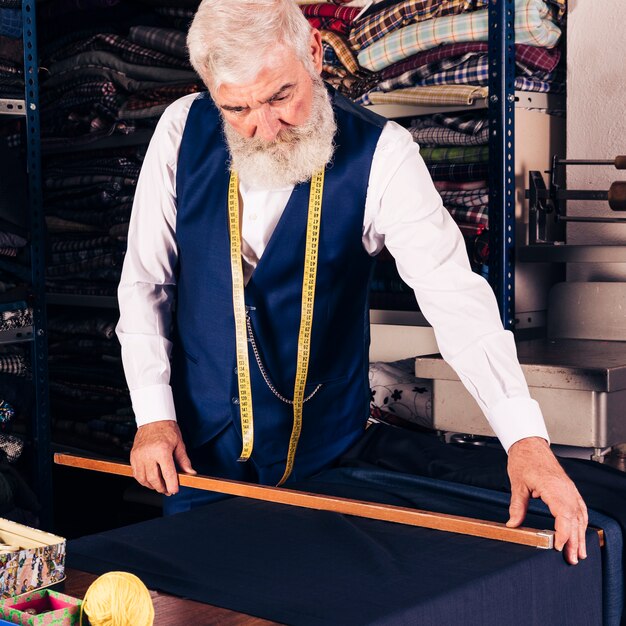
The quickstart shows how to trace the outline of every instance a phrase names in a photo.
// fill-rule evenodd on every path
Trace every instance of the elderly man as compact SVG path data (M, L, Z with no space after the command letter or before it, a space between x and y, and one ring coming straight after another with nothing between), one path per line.
M131 458L137 481L166 495L165 513L185 510L211 499L213 495L179 487L175 469L273 485L306 477L332 464L363 432L368 413L368 284L374 257L385 245L395 257L401 276L415 291L420 307L434 328L440 349L481 406L507 452L512 489L509 526L521 525L530 496L544 499L556 519L556 546L572 564L585 557L586 508L579 494L552 454L540 409L530 396L517 359L512 335L501 327L495 300L487 283L470 270L461 235L442 204L409 132L366 111L325 87L320 78L322 51L320 32L311 29L293 0L203 0L187 36L191 61L208 88L208 93L183 97L164 112L147 152L136 193L119 296L121 316L117 330L138 427Z

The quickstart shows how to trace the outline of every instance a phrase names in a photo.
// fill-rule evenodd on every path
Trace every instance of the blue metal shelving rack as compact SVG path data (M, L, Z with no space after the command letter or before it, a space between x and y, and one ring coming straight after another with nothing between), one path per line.
M490 262L490 281L496 296L503 324L506 329L512 330L515 322L515 286L514 282L515 228L515 90L515 34L514 30L515 12L515 0L489 0L489 80L488 84L489 92L488 110L489 118L489 186Z
M45 291L45 236L42 200L40 125L39 110L38 63L35 0L22 0L24 59L26 133L27 146L28 190L31 242L31 272L33 297L33 325L32 364L35 404L32 416L33 471L34 487L41 505L40 522L43 529L52 530L53 511L52 464L50 429L50 414L48 384L48 363Z

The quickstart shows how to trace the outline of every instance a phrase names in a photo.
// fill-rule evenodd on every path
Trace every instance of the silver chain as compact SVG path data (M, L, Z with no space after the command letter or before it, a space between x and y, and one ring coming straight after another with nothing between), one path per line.
M251 322L249 312L250 311L246 310L246 324L250 343L251 343L257 364L264 380L270 390L278 399L287 404L293 404L293 400L289 400L279 393L270 380L267 374L260 357L252 330ZM303 401L304 404L313 397L324 384L318 384L316 387Z

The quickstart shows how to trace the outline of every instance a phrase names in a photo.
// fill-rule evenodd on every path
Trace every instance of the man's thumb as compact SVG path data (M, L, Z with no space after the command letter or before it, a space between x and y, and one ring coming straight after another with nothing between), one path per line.
M198 473L193 469L190 460L186 452L184 445L179 444L174 451L174 458L178 466L183 472L187 474L192 474L194 475Z
M507 527L517 527L521 525L526 515L529 499L529 495L527 491L523 491L519 489L514 489L512 492L509 510L509 519L506 524Z

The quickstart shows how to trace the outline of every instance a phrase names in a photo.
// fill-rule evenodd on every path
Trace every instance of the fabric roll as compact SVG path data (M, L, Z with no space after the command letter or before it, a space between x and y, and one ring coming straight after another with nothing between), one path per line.
M425 147L420 149L420 153L426 163L447 163L445 164L460 163L489 162L489 151L488 146L479 146L461 147L454 146L452 147Z
M480 208L488 205L489 198L488 195L488 188L479 188L481 189L469 190L442 190L439 192L446 206L464 206L470 208Z
M419 129L410 126L409 130L414 140L422 146L456 146L487 145L489 136L489 128L484 128L478 133L474 135L459 132L448 128L434 127Z
M486 98L489 90L485 87L477 87L469 85L437 85L439 86L415 87L394 90L390 92L373 92L367 95L370 104L397 104L452 105L472 105L476 100Z

